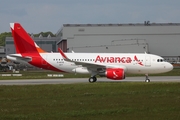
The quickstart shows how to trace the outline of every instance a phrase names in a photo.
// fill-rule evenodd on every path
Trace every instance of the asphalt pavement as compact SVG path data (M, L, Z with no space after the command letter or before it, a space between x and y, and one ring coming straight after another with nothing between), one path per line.
M60 78L56 79L32 79L16 80L0 80L0 85L32 85L49 84L67 84L84 83L89 83L88 80L88 78ZM116 80L112 80L102 77L104 78L97 78L97 82L118 82L116 83L125 82L145 82L145 77L126 77L126 79L117 81ZM152 81L150 82L180 82L180 76L152 76L148 78Z

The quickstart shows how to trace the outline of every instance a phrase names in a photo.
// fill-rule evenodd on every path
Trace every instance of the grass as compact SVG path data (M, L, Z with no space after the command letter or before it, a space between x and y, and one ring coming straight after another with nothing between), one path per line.
M151 74L148 76L180 76L180 68L174 68L174 69L170 71L165 73L155 74ZM127 74L127 76L144 76L144 74Z
M47 74L62 74L65 76L61 78L86 78L90 77L90 75L82 74L76 74L76 75L72 73L63 73L48 71L43 70L41 71L22 71L19 73L23 75L21 77L17 77L9 76L8 77L0 76L0 80L13 79L46 79L50 77L47 77ZM169 72L160 74L150 74L150 76L180 76L180 69L178 68L176 68ZM141 76L146 76L143 74L127 74L126 77ZM12 72L0 72L0 74L12 74ZM56 78L58 77L54 77L52 78Z
M17 77L11 76L2 76L0 75L0 80L16 79L45 79L52 78L50 79L55 78L85 78L90 76L91 75L81 74L77 74L77 75L70 73L63 73L51 71L41 70L43 71L22 71L19 73L17 74L22 74L22 76L15 76ZM47 74L62 74L65 76L63 77L47 77ZM0 72L0 74L14 74L15 73L9 72Z
M97 120L101 119L106 120L115 120L119 119L124 120L130 120L134 119L143 120L176 120L180 119L180 83L148 83L133 82L111 83L106 82L104 83L99 83L89 84L87 83L75 84L44 85L10 86L0 86L0 119L2 120L6 119L13 120L21 120L25 119L36 120L42 119L43 120L56 120L60 119L81 120L89 120L93 119Z

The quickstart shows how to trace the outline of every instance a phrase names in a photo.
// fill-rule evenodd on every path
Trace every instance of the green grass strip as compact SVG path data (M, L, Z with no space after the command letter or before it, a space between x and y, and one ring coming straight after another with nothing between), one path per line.
M91 119L100 120L98 119L109 120L109 119L116 120L118 119L125 120L139 119L144 120L176 120L180 119L180 83L151 83L135 82L131 82L111 83L106 82L102 83L97 83L91 84L87 83L75 84L45 85L13 86L0 86L0 119L19 120L27 119L32 120L37 120L41 119L46 120L62 119L77 120Z

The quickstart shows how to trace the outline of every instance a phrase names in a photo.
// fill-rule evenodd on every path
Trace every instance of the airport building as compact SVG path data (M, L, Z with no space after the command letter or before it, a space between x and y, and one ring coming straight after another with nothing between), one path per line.
M155 54L165 57L168 61L179 61L180 53L180 23L151 23L148 21L143 22L145 23L131 24L76 24L64 24L60 30L56 34L58 39L57 44L64 52L72 52L70 51L79 52L88 52L115 53L143 53L143 52Z

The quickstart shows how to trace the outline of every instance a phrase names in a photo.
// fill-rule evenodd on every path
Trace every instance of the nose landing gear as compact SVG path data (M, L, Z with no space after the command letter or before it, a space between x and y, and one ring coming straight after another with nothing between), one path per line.
M145 77L145 82L150 82L150 80L147 73L146 75L145 73L146 79Z

